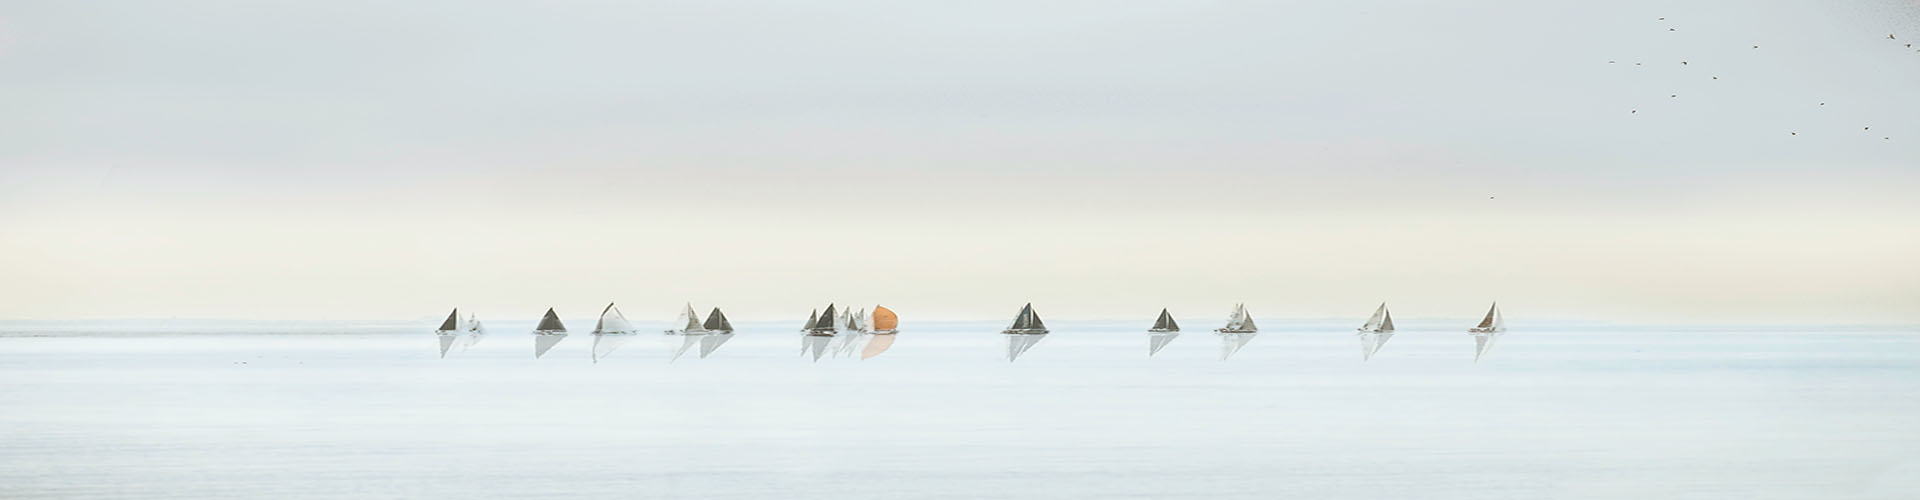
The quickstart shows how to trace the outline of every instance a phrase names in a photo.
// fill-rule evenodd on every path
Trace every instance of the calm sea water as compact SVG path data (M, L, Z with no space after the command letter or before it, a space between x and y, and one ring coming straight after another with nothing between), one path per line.
M1359 341L1346 323L1272 325L1230 361L1219 361L1215 335L1191 331L1149 360L1143 322L1054 322L1055 333L1014 364L1001 359L1000 323L910 323L891 352L872 360L800 358L795 325L743 322L739 336L710 357L668 363L666 339L642 338L597 365L588 362L589 335L574 334L541 360L531 359L530 323L491 322L492 334L471 350L437 360L430 325L235 323L204 327L40 323L0 325L0 498L951 498L1311 498L1315 499L1920 498L1920 333L1910 329L1657 328L1580 325L1516 327L1482 363L1471 363L1473 342L1459 326L1401 320L1402 331L1371 361L1361 362Z

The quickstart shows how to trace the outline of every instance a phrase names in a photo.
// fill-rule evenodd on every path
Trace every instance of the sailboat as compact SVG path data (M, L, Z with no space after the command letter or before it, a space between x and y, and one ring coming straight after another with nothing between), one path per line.
M869 359L877 356L889 349L894 342L898 331L898 318L896 313L883 306L876 305L871 316L872 337L867 343L861 354L861 360Z
M448 352L457 347L463 351L478 343L485 333L485 329L481 322L473 315L461 316L456 307L437 329L435 333L439 341L439 356L444 359Z
M733 337L733 326L719 308L715 307L711 310L702 326L709 333L701 337L699 358L705 358Z
M1361 338L1363 353L1363 361L1368 360L1393 336L1394 328L1390 312L1384 301L1362 326L1357 329L1357 335Z
M611 302L604 310L592 333L595 337L592 352L592 358L595 363L623 345L635 338L638 332L617 308Z
M803 329L802 354L811 353L813 361L817 362L825 353L829 344L833 341L838 331L836 324L836 305L830 304L823 313L810 317L808 323Z
M1001 333L1007 336L1007 360L1012 362L1039 342L1049 332L1041 319L1033 309L1031 303L1027 303L1018 314L1011 325L1005 329Z
M1506 330L1502 316L1498 309L1497 302L1494 302L1481 322L1467 331L1475 338L1476 344L1474 361L1478 361L1492 348L1494 344Z
M534 354L537 360L569 334L554 310L550 308L542 318L532 332L535 341L534 348Z
M1179 336L1180 328L1167 310L1163 308L1155 323L1148 331L1150 335L1149 350L1150 358L1172 341Z
M1221 359L1225 360L1229 358L1253 339L1257 334L1258 329L1243 303L1236 305L1227 324L1216 331L1222 337Z
M680 313L674 324L675 328L667 330L665 334L681 336L679 344L674 350L670 358L670 362L676 360L700 342L701 338L709 333L704 326L698 314L689 302Z

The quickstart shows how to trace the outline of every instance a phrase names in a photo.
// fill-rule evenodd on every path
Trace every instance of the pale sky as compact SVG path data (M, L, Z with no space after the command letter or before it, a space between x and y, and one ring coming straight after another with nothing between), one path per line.
M1085 318L1220 317L1239 300L1263 318L1364 316L1383 299L1403 318L1474 318L1497 298L1515 325L1536 318L1655 322L1916 323L1920 308L1920 50L1920 1L1502 2L310 2L190 1L101 3L0 1L0 319L142 318L371 319L431 317L457 305L491 318L532 320L551 305L576 322L615 300L635 319L666 319L682 302L725 307L735 319L800 319L829 301L888 304L907 318L1004 319L1030 300L1049 318Z

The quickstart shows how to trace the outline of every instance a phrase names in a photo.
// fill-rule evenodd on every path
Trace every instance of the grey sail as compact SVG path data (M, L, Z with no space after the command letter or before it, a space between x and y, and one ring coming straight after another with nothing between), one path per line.
M563 333L567 331L554 309L550 308L536 326L535 331L546 333Z
M699 358L705 359L734 336L730 331L705 336L701 337Z
M1012 334L1044 334L1048 332L1042 320L1033 309L1032 304L1028 303L1023 308L1012 323L1003 333Z
M537 359L542 356L566 337L566 334L545 334L545 335L535 335L535 348L534 353Z
M458 330L458 310L456 307L436 330L436 332L454 332Z
M1177 323L1167 310L1163 309L1150 331L1155 332L1178 332L1180 329Z
M711 310L702 326L706 330L723 333L729 333L733 331L733 328L720 309L716 307Z
M818 321L818 311L817 309L810 312L810 316L802 329L803 332L809 332L815 328Z
M1383 321L1377 330L1383 333L1390 333L1395 330L1390 311L1385 314Z
M830 335L837 332L837 327L836 323L838 320L835 305L831 303L819 316L809 329L810 333L822 335Z

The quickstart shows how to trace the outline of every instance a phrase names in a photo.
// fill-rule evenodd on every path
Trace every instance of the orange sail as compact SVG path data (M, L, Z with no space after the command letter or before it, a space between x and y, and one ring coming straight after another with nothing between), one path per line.
M898 316L892 311L882 306L876 306L872 314L872 327L875 332L892 332L897 330L898 322Z

